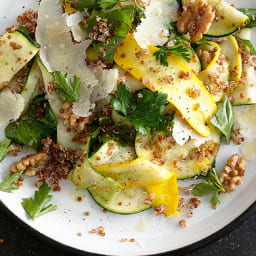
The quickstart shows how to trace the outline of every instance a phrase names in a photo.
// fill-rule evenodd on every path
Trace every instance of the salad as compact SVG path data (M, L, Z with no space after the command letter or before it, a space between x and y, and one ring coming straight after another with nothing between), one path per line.
M19 188L26 176L36 176L37 191L21 203L30 218L34 219L55 210L57 206L50 203L51 199L50 190L61 191L60 179L70 179L78 188L87 189L95 202L107 210L121 214L134 214L153 207L156 215L163 215L169 218L181 217L185 203L184 198L179 198L181 180L192 179L198 183L182 189L188 195L193 195L187 204L190 216L201 202L199 197L211 194L211 204L214 209L220 202L221 194L233 192L242 182L246 167L245 155L238 154L232 155L222 170L215 171L215 161L221 142L241 144L246 136L250 137L242 120L248 111L255 111L253 106L240 115L240 119L235 123L235 111L241 105L252 105L256 103L256 52L250 40L252 28L256 26L255 9L238 9L222 0L74 0L40 0L37 13L30 9L16 19L18 24L6 29L0 40L0 126L5 128L5 138L0 145L0 163L7 154L16 156L26 147L35 151L9 166L10 174L0 182L0 191L9 193ZM182 219L179 226L186 226L186 221Z

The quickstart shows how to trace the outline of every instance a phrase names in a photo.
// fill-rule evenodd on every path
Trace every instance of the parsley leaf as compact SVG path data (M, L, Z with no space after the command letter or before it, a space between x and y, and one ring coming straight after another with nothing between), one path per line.
M256 50L255 50L253 45L250 40L243 39L237 36L234 36L239 40L240 40L245 44L247 45L250 50L250 52L254 55L256 55Z
M225 191L219 180L217 176L216 170L213 168L207 173L209 174L205 177L200 177L207 180L206 181L196 185L194 189L193 190L193 195L196 196L203 196L214 193L213 194L211 199L211 203L214 208L220 202L219 195L218 197L219 192L225 192Z
M5 129L5 136L10 139L16 143L28 146L37 151L41 149L42 145L41 140L48 137L55 139L57 134L56 129L58 123L57 119L45 97L41 95L34 99L25 113L16 121L9 124Z
M225 136L228 143L230 142L230 139L234 124L234 110L232 105L229 100L227 96L225 96L224 101L222 106L215 115L210 121L212 125L213 125L221 131Z
M7 154L8 154L9 150L9 146L11 141L8 139L6 139L1 142L0 143L0 161L1 163Z
M100 57L105 60L112 63L113 61L114 55L117 49L132 27L133 22L135 14L135 9L133 5L128 5L120 8L104 12L105 13L99 12L92 12L90 18L86 20L87 27L85 28L82 22L80 24L82 31L88 36L93 30L99 26L99 24L96 19L100 18L103 19L107 19L107 24L112 24L110 30L111 35L103 41L97 40L93 40L92 45L97 52ZM104 49L104 55L102 56L102 49Z
M13 183L17 181L18 181L23 171L18 171L20 172L17 172L11 175L11 174L6 177L0 184L0 191L11 193L13 190L17 190L19 188L14 184Z
M112 98L110 102L110 103L115 110L121 112L125 117L128 113L128 110L132 107L133 103L132 101L133 97L133 95L130 91L124 84L120 84L117 91L115 93L115 98Z
M121 2L125 2L128 0L98 0L97 2L100 7L106 9L114 7L116 5Z
M127 119L133 124L136 130L144 135L148 133L152 130L158 131L161 124L166 118L163 112L167 103L168 105L167 95L165 94L149 91L151 90L144 89L138 94L136 94L135 98L137 103L134 107L134 109L128 117ZM167 131L167 126L166 129Z
M172 126L173 116L163 114L166 104L168 104L167 95L161 93L155 92L145 89L133 95L126 86L121 83L118 87L113 99L111 99L110 103L113 109L123 114L125 119L131 122L137 131L145 135L151 131L154 132L168 132L168 126Z
M71 102L76 102L79 100L78 97L78 90L80 86L80 78L79 78L76 76L73 77L73 84L71 80L71 78L67 75L69 74L64 74L63 72L57 71L54 73L55 83L56 85L55 90L61 100Z
M169 47L163 46L158 46L159 49L155 52L154 53L153 55L156 56L156 59L159 60L161 65L168 66L168 56L171 54L181 57L187 61L188 62L190 62L190 54L188 48L184 46L180 45L181 46L176 46L168 48Z
M35 193L34 200L31 198L26 199L25 201L21 203L23 207L29 216L34 220L39 217L45 214L53 211L57 209L57 206L51 204L47 206L47 205L50 201L52 198L52 197L49 193L51 189L47 184L45 181L40 187L38 192L37 190Z

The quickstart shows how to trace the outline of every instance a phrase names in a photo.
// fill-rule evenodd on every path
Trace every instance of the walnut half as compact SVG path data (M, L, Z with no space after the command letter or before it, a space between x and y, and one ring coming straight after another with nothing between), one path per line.
M178 32L183 34L187 32L189 32L189 33L191 40L196 41L200 40L202 37L202 35L206 33L210 27L215 17L215 12L210 5L206 2L202 0L197 0L193 1L189 0L191 1L187 1L185 5L183 6L183 10L181 14L178 19L177 26Z
M60 109L61 117L64 121L64 123L67 127L71 129L75 129L77 132L81 132L87 127L85 126L89 124L92 122L93 116L94 115L92 115L88 117L80 117L74 114L72 108L72 103L68 102L65 102L62 106L61 111Z
M239 154L235 154L231 156L224 167L223 172L221 172L220 177L219 179L224 188L226 192L231 192L235 190L237 185L240 185L242 182L242 176L244 176L245 171L246 167L246 163L242 156Z
M35 168L42 165L46 162L48 158L48 154L40 152L39 153L33 154L21 159L19 162L17 162L13 163L10 167L10 171L13 173L23 170L27 176L33 176L36 174L36 170Z

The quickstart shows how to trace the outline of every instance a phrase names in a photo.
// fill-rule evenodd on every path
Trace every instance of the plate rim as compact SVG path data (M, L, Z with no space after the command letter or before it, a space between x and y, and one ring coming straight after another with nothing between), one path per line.
M143 256L154 256L158 255L165 256L172 256L185 255L193 252L199 249L203 248L212 243L223 237L233 231L242 224L249 218L253 208L256 208L256 198L253 203L245 210L238 216L232 220L224 226L215 232L204 238L200 240L175 250L167 251L159 253L147 254L143 254ZM92 256L103 255L107 255L105 254L95 253L83 250L64 244L61 242L49 237L33 227L26 223L13 212L9 209L7 205L0 199L0 210L6 214L9 217L15 220L19 225L30 233L38 238L47 244L55 248L72 254L73 255L86 256L90 255Z

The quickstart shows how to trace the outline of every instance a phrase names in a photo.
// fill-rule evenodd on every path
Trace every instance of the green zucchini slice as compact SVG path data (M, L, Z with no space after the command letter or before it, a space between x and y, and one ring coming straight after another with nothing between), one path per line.
M134 147L128 145L122 146L118 144L119 143L113 140L112 140L110 141L105 143L91 156L90 161L91 165L95 167L98 166L109 165L118 164L122 164L130 161L136 158L136 154L134 148Z
M21 95L24 99L24 108L26 108L29 104L31 99L32 99L38 95L40 94L40 87L42 79L41 71L40 70L38 66L36 58L33 61L23 87L20 93Z
M93 168L89 162L88 158L86 157L84 161L81 163L77 163L77 164L74 169L71 180L74 184L81 188L87 189L91 188L91 191L94 191L94 194L97 194L97 198L98 197L105 202L110 201L116 194L120 192L122 188L119 183L112 179L113 178L106 177Z
M145 189L141 187L139 187L135 189L131 188L122 190L122 191L115 196L114 197L111 201L107 202L101 199L96 191L92 189L88 189L90 194L95 201L102 207L105 209L115 213L122 214L134 214L148 209L152 206L145 204L145 202L147 198L147 194Z
M19 31L15 31L14 33L10 33L6 32L0 39L1 43L0 44L0 83L9 82L18 71L20 70L36 55L40 48L39 45L36 45L29 40L23 33Z
M51 107L55 115L58 116L59 114L59 112L63 104L63 102L58 96L55 91L49 90L53 85L54 83L54 78L53 74L49 72L39 57L36 57L38 65L41 71L43 79L45 90L47 94L48 99Z

